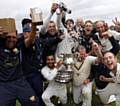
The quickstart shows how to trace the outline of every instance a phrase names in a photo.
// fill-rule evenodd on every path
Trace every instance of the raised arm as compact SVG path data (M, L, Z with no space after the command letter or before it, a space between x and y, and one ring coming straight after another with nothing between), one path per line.
M47 32L47 28L48 24L52 17L58 7L59 6L55 3L53 3L51 9L50 14L46 20L41 28L41 34L45 34Z
M62 11L58 8L56 12L57 12L57 25L58 31L63 33L65 29L64 25L63 25L62 21L61 17L62 19Z
M97 55L98 59L98 62L102 62L103 60L103 56L101 51L101 47L94 41L92 41L93 43L92 44L92 48L93 52Z
M119 39L116 40L114 35L116 34L112 34L107 31L108 32L104 32L103 35L105 36L102 36L106 39L108 39L111 43L113 47L112 48L110 51L111 52L115 55L117 55L118 51L119 53L120 47L120 46L118 42L116 41ZM119 36L120 36L120 35L119 34Z

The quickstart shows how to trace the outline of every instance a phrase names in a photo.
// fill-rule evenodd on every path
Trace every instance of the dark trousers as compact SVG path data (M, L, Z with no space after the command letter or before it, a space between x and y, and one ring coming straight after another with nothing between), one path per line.
M0 106L15 106L16 102L17 98L18 99L22 106L39 106L38 103L38 99L36 95L35 94L35 93L27 81L23 78L13 81L9 82L2 83L4 82L0 82Z
M35 72L31 73L27 75L26 74L26 78L29 83L35 92L37 96L39 99L39 106L45 106L42 100L41 96L43 92L43 78L40 72Z

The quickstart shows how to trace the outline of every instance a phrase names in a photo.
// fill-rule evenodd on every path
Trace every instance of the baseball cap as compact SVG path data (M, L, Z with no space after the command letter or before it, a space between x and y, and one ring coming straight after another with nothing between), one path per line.
M22 25L23 28L27 23L32 23L32 20L27 18L24 18L21 23Z

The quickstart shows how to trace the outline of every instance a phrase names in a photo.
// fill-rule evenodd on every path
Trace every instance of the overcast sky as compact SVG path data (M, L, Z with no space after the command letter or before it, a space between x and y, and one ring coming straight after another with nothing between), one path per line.
M68 13L67 18L70 18L68 17L75 19L79 16L86 20L87 19L92 19L93 21L98 20L104 20L110 24L112 24L111 20L115 18L113 17L118 17L119 20L120 18L120 0L1 0L0 5L0 18L6 18L4 17L10 18L8 17L15 18L16 20L17 29L21 32L20 26L21 28L21 22L22 18L27 17L29 17L30 9L30 8L37 7L41 8L41 9L43 13L43 18L45 19L47 17L50 10L51 5L53 2L57 2L62 1L67 4L68 8L70 8L72 10L72 14L69 15Z

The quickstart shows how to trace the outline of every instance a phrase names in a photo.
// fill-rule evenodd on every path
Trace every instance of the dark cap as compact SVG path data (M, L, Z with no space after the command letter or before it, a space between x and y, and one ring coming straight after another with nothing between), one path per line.
M24 18L21 23L23 28L24 26L25 25L28 23L32 23L32 20L27 18Z

